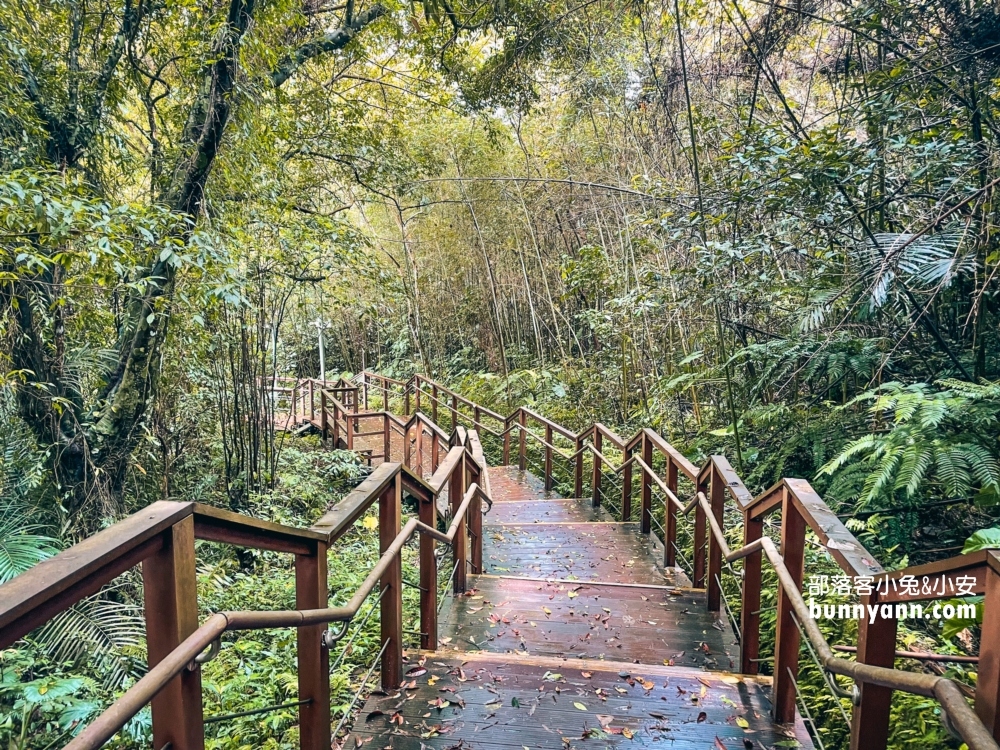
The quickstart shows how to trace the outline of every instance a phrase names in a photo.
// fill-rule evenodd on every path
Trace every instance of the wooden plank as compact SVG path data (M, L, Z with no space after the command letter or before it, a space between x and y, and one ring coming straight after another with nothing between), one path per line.
M374 469L367 478L314 524L310 529L326 536L327 544L332 544L351 528L354 524L378 498L400 470L400 463L383 463Z
M325 543L326 535L313 529L301 529L259 519L196 502L194 506L194 524L196 538L211 541L236 545L256 549L264 549L303 555L313 554L320 542Z
M161 548L163 543L160 534L181 519L193 513L194 503L159 501L33 567L0 587L0 648L4 648L83 598L98 591L101 587Z
M978 675L975 700L976 713L995 738L1000 739L1000 559L995 551L990 551L986 579L982 629L980 641L980 659L977 671Z

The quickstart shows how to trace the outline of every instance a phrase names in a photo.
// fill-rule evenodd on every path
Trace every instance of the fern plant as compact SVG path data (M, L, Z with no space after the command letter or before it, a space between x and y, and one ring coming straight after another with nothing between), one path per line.
M1000 464L996 437L1000 406L1000 383L978 384L955 380L940 380L934 386L924 383L907 385L889 383L863 394L851 402L871 401L870 412L877 429L850 442L820 470L820 474L831 475L856 471L860 464L866 472L859 496L860 505L867 506L878 499L891 502L896 497L907 499L931 493L946 497L963 498L974 494L978 503L988 505L1000 503Z

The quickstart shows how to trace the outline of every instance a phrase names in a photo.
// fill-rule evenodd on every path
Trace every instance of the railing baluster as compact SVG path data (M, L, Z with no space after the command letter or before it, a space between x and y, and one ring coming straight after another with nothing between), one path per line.
M601 501L601 488L602 472L601 468L602 462L599 454L602 450L603 435L600 431L595 429L592 436L593 445L597 452L593 454L592 475L592 507L599 508Z
M762 553L758 551L744 558L743 570L741 614L740 669L741 673L754 675L758 673L760 636L761 585ZM744 547L760 539L763 533L763 518L754 518L747 511L744 515Z
M713 534L709 534L709 548L707 594L707 607L710 612L720 612L721 601L722 549ZM723 519L726 486L712 456L709 484L709 499L713 514L720 528L724 528L724 517Z
M640 529L643 534L649 534L651 530L651 522L652 480L643 470L640 497ZM652 469L653 465L652 453L653 449L652 443L644 433L641 440L641 457L643 462ZM665 547L669 546L664 538ZM670 503L666 503L669 511ZM665 530L664 537L668 536Z
M676 508L669 498L665 498L664 505L664 566L668 569L676 566L676 546L677 512ZM666 456L666 484L669 490L676 496L678 487L678 466L671 457ZM644 461L651 466L652 456L652 441L647 438L644 450ZM651 505L650 489L647 485L644 489L644 505ZM646 497L650 497L648 502Z
M523 409L518 410L518 423L520 427L519 432L519 469L522 471L526 470L526 433L525 429L526 423L526 415Z
M795 624L791 601L784 589L779 587L777 624L775 639L775 659L772 698L775 721L779 723L794 723L796 701L795 684L797 680L800 634ZM801 590L804 571L804 554L806 523L793 501L787 489L783 487L780 554L797 587Z
M381 663L381 685L384 690L395 690L402 682L402 555L397 555L381 577L380 586L384 593L381 602L381 643L387 644ZM401 529L402 477L397 473L392 482L379 498L379 530L380 554L384 553L393 543Z
M436 650L438 639L438 602L437 560L435 555L436 541L431 535L422 534L419 541L420 614L421 648L428 650ZM436 495L426 499L421 499L419 507L419 520L431 528L437 528L437 520Z
M890 712L893 691L888 688L857 681L856 685L860 691L860 700L853 712L851 728L851 750L885 750L889 734ZM856 656L856 662L877 666L893 667L895 662L897 623L895 617L882 618L880 612L872 623L866 615L858 621L858 648ZM877 595L860 597L867 613L869 604L877 606ZM980 691L989 688L980 681L976 683L977 710L980 705ZM984 612L983 638L981 643L986 644L987 619ZM983 660L981 655L979 675L982 675Z
M706 515L700 503L695 509L695 519L693 535L693 585L697 588L705 588L707 534L708 534ZM699 482L696 491L707 495L709 489L706 482Z
M627 448L623 451L623 461L627 464L622 471L623 475L622 480L622 499L621 503L622 513L622 522L627 522L631 520L633 466L628 462L635 447ZM640 473L644 475L645 471Z
M327 626L321 624L297 628L297 655L299 700L304 702L299 705L300 747L304 750L327 750L331 745L329 661L328 649L323 644L323 632ZM327 548L325 543L317 542L315 552L309 555L295 555L296 608L300 610L326 608L328 603L327 564Z
M461 521L453 541L453 559L457 567L453 582L453 593L458 594L465 593L467 586L467 522L468 514ZM453 514L456 513L462 502L466 488L466 483L465 455L453 471L449 480L449 501Z
M473 574L482 574L483 545L482 532L482 499L478 491L469 507L466 517L468 521L468 532L471 539L471 555L470 566ZM481 487L483 482L479 467L473 461L465 461L468 470L467 487L474 483Z
M438 408L439 394L437 385L436 384L432 386L432 404L431 408L432 412L432 421L436 424L438 424Z
M552 468L552 446L553 432L550 424L545 424L545 431L544 462L544 488L546 492L550 491L553 487Z
M980 658L976 691L975 709L980 718L996 738L1000 739L1000 573L995 566L1000 562L995 553L988 553L982 626L980 641ZM870 687L864 687L862 694L863 699ZM859 642L859 661L860 659L860 640Z
M574 498L581 498L583 485L583 466L584 454L583 450L584 440L578 437L574 442L575 459L574 472Z
M457 396L452 393L450 410L451 414L451 431L454 432L458 426L458 415ZM509 456L509 435L505 437L505 454L504 462L507 463Z
M163 532L164 547L143 561L142 570L148 666L153 667L166 657L199 627L196 583L194 517L189 515ZM168 745L175 750L204 750L201 680L201 669L197 664L193 670L186 670L172 680L152 700L153 744L157 749Z

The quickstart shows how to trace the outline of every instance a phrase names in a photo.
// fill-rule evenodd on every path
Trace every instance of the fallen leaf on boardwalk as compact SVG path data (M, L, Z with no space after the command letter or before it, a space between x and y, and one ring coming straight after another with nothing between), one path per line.
M489 711L495 711L499 709L502 705L500 701L493 701L484 705Z
M722 696L720 700L725 705L733 708L737 707L737 704L726 696Z
M581 673L582 677L588 679L592 678L593 674L591 671L582 671Z
M432 675L432 676L428 678L428 683L426 683L430 686L433 686L440 679L437 675Z
M428 669L421 667L413 667L406 672L406 676L411 677L418 677L423 675L427 673Z
M562 679L561 673L555 673L546 671L542 678L549 681L558 681Z
M371 711L365 719L366 723L371 721L375 718L386 715L382 710L375 710Z
M401 713L397 711L390 718L390 723L395 723L402 727L405 722L405 719Z
M579 702L574 702L574 707L582 711L588 711L587 707L583 704Z
M704 685L710 688L711 684L707 679L706 679L702 677L697 677L698 681L702 683Z
M672 659L664 659L663 662L664 666L674 666L675 664L674 660Z
M715 747L719 750L727 750L726 746L717 735L715 738Z
M355 746L359 748L363 746L364 742L364 740L360 737L355 736Z
M547 615L551 615L553 613L552 612L549 608L545 607L541 607L542 611Z
M697 720L698 724L704 722L707 718L707 714L705 711L701 711L698 715Z
M439 639L439 641L442 645L446 645L450 643L452 641L452 637L444 637Z
M634 735L632 731L628 728L627 727L622 729L622 735L628 739L633 739Z
M643 688L647 690L651 690L656 687L654 683L641 677L635 678L639 681Z
M649 711L648 715L658 720L667 720L667 716L659 712Z
M741 716L737 716L735 720L738 726L743 729L749 729L749 722L745 718Z
M700 697L703 698L707 695L707 689L708 688L703 685L701 688L700 693Z
M439 710L441 710L451 705L450 701L444 699L440 697L433 700L428 701L428 706L429 705Z
M402 685L403 689L408 690L413 690L417 689L416 679Z
M598 721L603 728L606 728L614 721L614 715L597 714L596 717Z
M621 694L627 694L628 692L626 689L615 686L616 693L617 692Z
M514 696L511 700L511 706L516 708L520 708L520 703L518 698Z
M578 592L574 591L569 591L567 595L570 599L576 598L578 596Z

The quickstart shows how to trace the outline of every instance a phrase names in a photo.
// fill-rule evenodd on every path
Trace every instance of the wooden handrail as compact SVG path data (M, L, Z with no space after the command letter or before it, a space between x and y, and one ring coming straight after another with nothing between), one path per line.
M200 672L192 660L227 630L297 627L301 746L307 750L326 750L330 745L328 667L321 634L326 622L348 620L381 580L383 633L382 684L397 686L402 672L401 546L415 534L420 534L421 648L437 647L437 566L434 543L449 543L463 571L453 579L456 593L464 592L466 560L474 572L482 571L482 505L492 504L487 463L476 431L459 427L450 436L419 412L404 421L389 412L356 412L337 395L348 388L307 388L297 380L292 392L327 399L329 408L320 410L324 425L328 416L349 430L354 420L381 419L386 428L400 426L405 434L414 427L450 444L448 454L428 481L420 470L399 462L385 460L353 492L309 529L294 528L195 503L160 502L87 539L0 586L0 649L10 644L139 563L144 567L149 673L69 744L70 748L99 747L144 706L152 701L155 745L200 746L201 720ZM196 617L194 542L195 538L295 555L297 609L277 612L224 612L212 616L200 627L183 625ZM384 555L345 607L327 607L326 552L375 502L379 504L379 533ZM436 500L446 485L452 498L451 521L447 534L436 531ZM419 515L400 529L398 521L403 489L418 499ZM384 596L387 585L394 593Z

